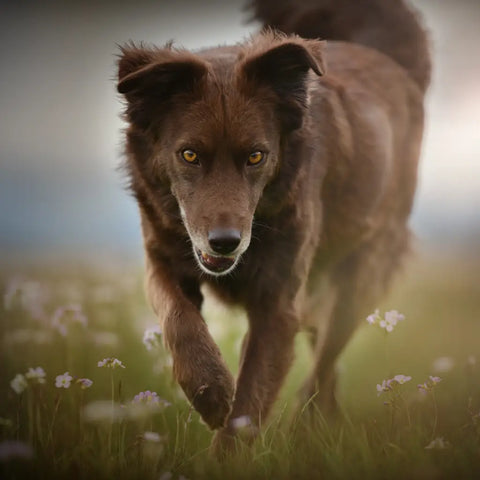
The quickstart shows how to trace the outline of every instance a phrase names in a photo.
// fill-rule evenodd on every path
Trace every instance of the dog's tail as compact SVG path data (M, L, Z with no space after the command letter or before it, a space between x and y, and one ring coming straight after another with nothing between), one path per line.
M288 34L297 34L302 37L353 42L377 49L390 57L407 70L412 78L424 93L430 83L431 66L428 37L417 12L407 5L406 0L251 0L250 5L254 13L254 18L264 23L265 27L270 27Z

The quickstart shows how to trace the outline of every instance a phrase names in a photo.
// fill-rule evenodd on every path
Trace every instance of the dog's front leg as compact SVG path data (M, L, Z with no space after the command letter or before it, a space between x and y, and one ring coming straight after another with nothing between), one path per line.
M295 335L298 329L298 321L291 309L279 310L281 309L270 310L264 304L262 308L257 305L249 310L250 329L244 347L243 358L237 383L236 393L232 411L226 427L216 433L213 443L213 447L218 456L226 450L231 450L235 441L234 437L241 427L249 438L253 439L263 421L267 416L272 406L289 369L293 356Z
M164 335L165 342L173 357L173 373L188 398L207 424L214 429L224 426L231 408L234 391L234 380L224 362L219 349L211 337L198 308L183 290L172 273L162 265L147 263L147 293L154 309L160 320Z

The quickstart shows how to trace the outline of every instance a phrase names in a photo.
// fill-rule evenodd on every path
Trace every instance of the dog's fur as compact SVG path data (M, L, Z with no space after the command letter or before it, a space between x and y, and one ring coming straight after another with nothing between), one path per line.
M291 363L295 334L302 325L315 328L315 367L303 391L307 398L316 392L316 401L326 410L334 404L334 362L360 320L375 306L408 246L407 220L412 206L423 127L423 97L429 82L430 66L426 34L403 0L256 0L252 3L256 18L265 22L265 30L242 45L190 52L170 46L155 49L126 44L119 59L118 91L126 97L127 141L127 170L140 209L147 263L147 289L150 300L163 328L165 341L173 357L173 373L187 396L209 426L217 430L216 442L221 448L235 434L235 419L245 415L258 428L270 410ZM243 344L240 373L235 383L201 315L203 281L226 301L245 306L250 328ZM196 157L190 164L182 156Z

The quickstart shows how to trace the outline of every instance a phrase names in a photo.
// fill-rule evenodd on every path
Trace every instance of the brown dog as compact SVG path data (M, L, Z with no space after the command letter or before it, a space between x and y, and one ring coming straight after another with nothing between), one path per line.
M334 362L358 323L375 305L408 245L407 219L412 206L423 127L423 97L429 81L430 67L426 37L415 16L401 0L321 0L298 2L287 0L257 0L253 5L257 17L271 27L241 46L215 48L193 53L179 49L124 46L120 60L118 91L126 97L128 174L140 209L147 261L148 296L163 326L165 341L173 357L174 376L210 428L220 429L215 440L222 447L235 432L235 418L247 416L255 427L266 418L292 361L294 335L302 325L316 326L315 366L304 393L313 394L324 409L334 405ZM203 281L227 301L244 305L249 317L249 331L243 345L240 374L235 384L200 313ZM322 42L301 37L340 40Z

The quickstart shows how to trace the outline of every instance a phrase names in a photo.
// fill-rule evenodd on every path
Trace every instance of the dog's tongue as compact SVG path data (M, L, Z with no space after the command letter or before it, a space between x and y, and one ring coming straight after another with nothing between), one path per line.
M235 257L218 257L209 255L201 251L200 258L204 266L208 269L214 272L222 272L228 269L233 265L235 261Z

